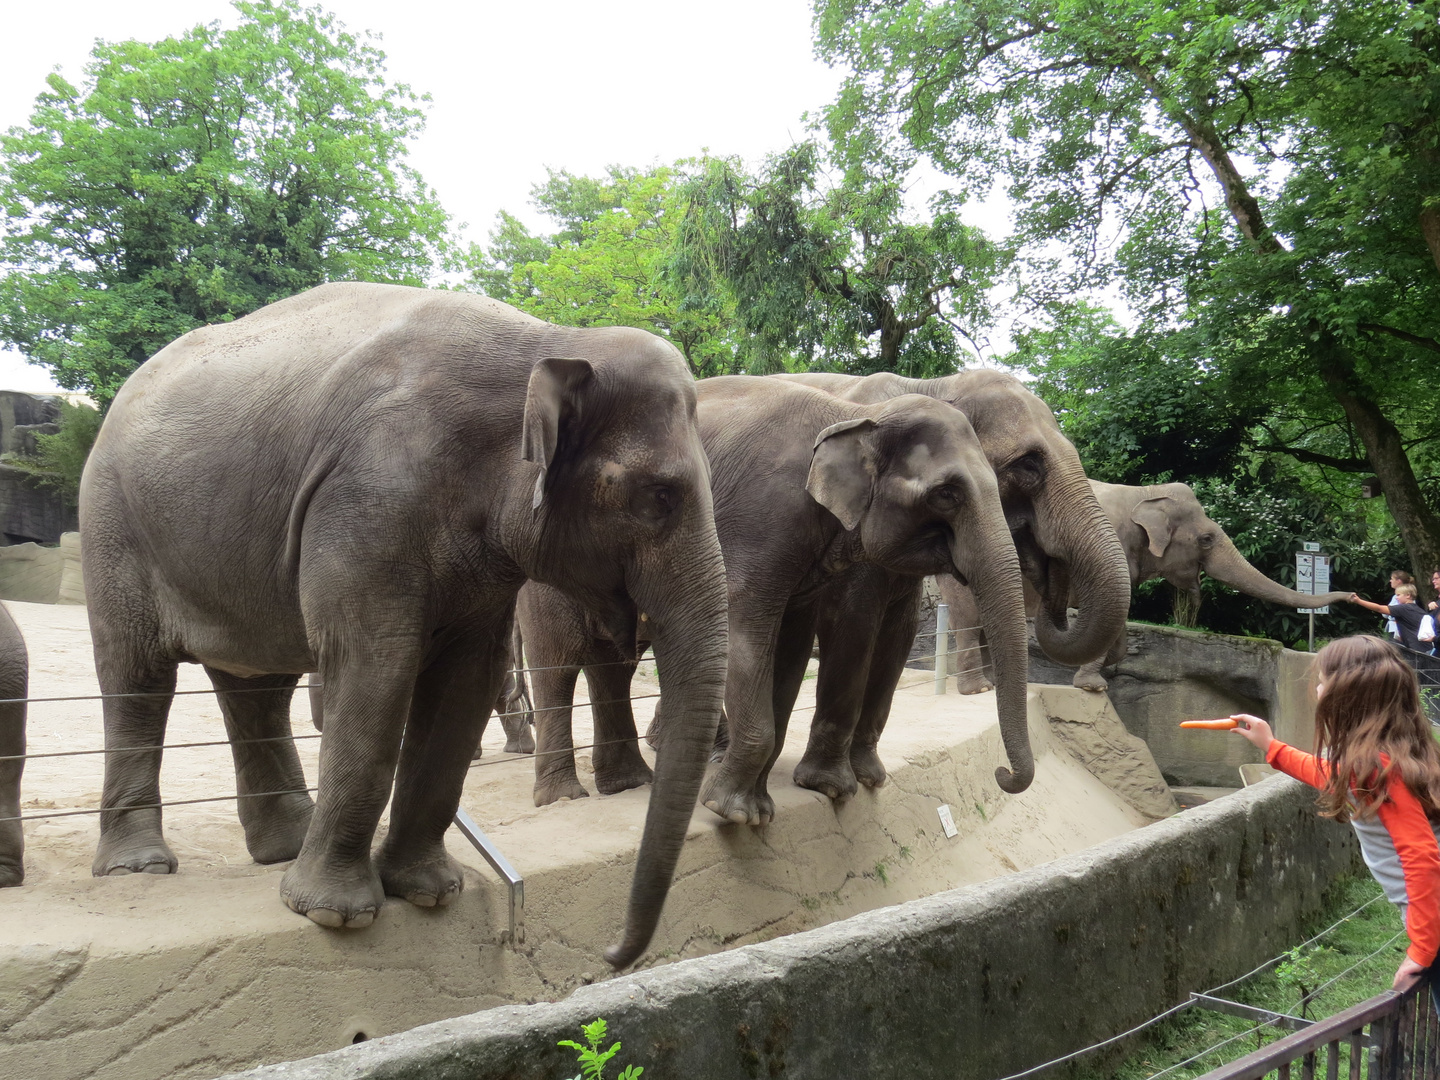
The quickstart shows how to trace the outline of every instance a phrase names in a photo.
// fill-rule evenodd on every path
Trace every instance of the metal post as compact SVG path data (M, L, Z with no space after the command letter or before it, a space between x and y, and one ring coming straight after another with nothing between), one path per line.
M1314 644L1314 621L1315 617L1312 609L1308 617L1309 627L1308 652L1315 653Z
M948 605L942 602L938 604L936 611L935 658L935 694L942 695L946 693L946 683L948 675L949 631Z
M507 941L513 948L523 944L525 936L524 925L524 892L523 879L494 844L478 826L463 808L457 808L454 821L461 832L509 887L509 930L500 932L502 944Z

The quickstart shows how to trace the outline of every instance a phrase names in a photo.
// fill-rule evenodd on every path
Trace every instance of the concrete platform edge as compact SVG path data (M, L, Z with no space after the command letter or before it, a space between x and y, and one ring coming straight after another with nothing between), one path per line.
M1110 1036L1199 991L1238 975L1293 944L1338 877L1363 870L1350 829L1316 817L1313 791L1279 776L1231 796L1040 867L718 955L675 963L581 989L561 1002L498 1008L428 1025L316 1057L230 1074L255 1080L411 1080L556 1080L576 1073L573 1054L554 1045L603 1015L623 1049L615 1061L644 1065L647 1077L792 1078L939 1076L993 1080Z

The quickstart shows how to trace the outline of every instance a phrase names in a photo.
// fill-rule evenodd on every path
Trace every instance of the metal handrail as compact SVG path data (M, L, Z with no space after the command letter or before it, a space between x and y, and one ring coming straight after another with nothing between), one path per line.
M1348 1078L1357 1080L1430 1080L1440 1076L1440 1020L1430 997L1430 981L1427 977L1405 993L1387 991L1272 1043L1222 1067L1203 1074L1198 1080L1259 1080L1273 1072L1284 1078L1292 1076L1291 1066L1299 1062L1303 1077L1338 1077L1342 1043L1349 1048Z
M454 822L462 834L506 883L509 889L509 930L501 932L501 944L508 942L514 948L524 943L525 934L524 921L524 880L506 858L463 808L457 808Z

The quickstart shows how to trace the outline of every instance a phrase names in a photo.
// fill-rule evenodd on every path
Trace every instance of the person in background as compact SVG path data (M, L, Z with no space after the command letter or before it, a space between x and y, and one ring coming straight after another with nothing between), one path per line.
M1416 601L1418 592L1414 584L1400 584L1396 589L1394 600L1388 607L1362 599L1356 594L1351 594L1350 601L1380 614L1388 614L1397 628L1399 644L1407 653L1429 654L1429 643L1422 644L1418 639L1420 624L1425 614Z
M1390 607L1398 603L1398 590L1401 585L1412 584L1414 579L1408 572L1401 570L1396 570L1391 572L1389 581L1392 592L1392 596L1389 602ZM1401 637L1396 621L1391 617L1387 617L1385 630L1395 641L1400 641Z
M1414 985L1440 952L1440 846L1435 829L1440 816L1440 748L1421 709L1416 676L1394 647L1376 636L1353 636L1332 641L1317 655L1316 757L1276 740L1265 720L1244 713L1231 717L1240 724L1233 730L1258 748L1273 767L1318 789L1319 813L1353 826L1369 870L1400 911L1409 939L1407 951L1395 974L1392 988L1402 992Z
M1440 567L1432 571L1431 578L1432 589L1440 599ZM1432 612L1440 613L1440 602L1432 601L1428 605L1428 609Z

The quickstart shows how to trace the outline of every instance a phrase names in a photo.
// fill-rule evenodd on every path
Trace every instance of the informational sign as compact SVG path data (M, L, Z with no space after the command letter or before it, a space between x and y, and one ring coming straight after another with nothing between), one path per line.
M1306 550L1296 554L1296 591L1306 595L1318 595L1330 592L1330 571L1331 557L1318 552L1319 544L1304 543ZM1297 609L1299 613L1314 614L1325 614L1329 612L1329 606Z
M937 808L937 812L943 832L947 838L953 838L958 835L958 831L954 821L951 809L948 805L942 805Z
M1302 542L1302 548L1304 552L1312 552L1316 553L1320 552L1321 548L1320 544L1317 542Z

